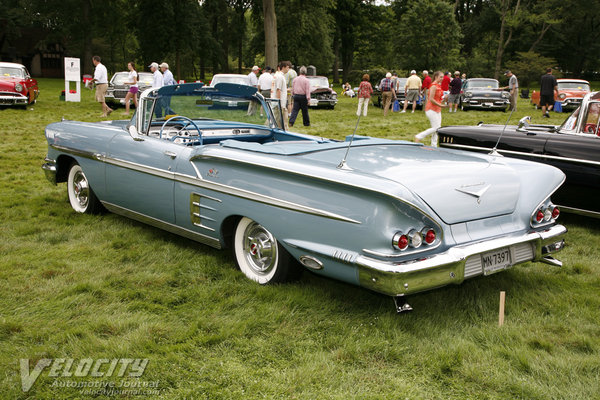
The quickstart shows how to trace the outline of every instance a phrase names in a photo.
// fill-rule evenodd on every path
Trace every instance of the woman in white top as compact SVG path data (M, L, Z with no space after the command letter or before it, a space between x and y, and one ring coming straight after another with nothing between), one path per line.
M128 68L129 72L127 85L131 85L130 86L129 90L125 98L125 111L124 115L129 115L130 99L133 99L134 104L137 109L138 104L137 99L138 90L139 90L137 82L137 71L136 73L134 62L128 62Z

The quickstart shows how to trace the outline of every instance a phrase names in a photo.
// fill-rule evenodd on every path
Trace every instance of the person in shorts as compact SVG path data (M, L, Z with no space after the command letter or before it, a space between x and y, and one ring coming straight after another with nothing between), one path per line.
M422 85L421 79L416 75L416 70L411 70L410 76L407 80L404 88L405 94L405 99L402 112L400 113L405 113L409 102L413 103L412 104L412 113L414 113L419 98Z
M460 95L462 87L462 81L460 77L460 71L454 71L454 77L449 84L449 88L448 101L449 112L457 112L458 105L460 101Z
M105 66L101 63L101 58L98 56L93 56L92 60L95 67L95 70L93 80L96 85L96 91L95 95L96 101L102 104L102 117L107 117L113 110L106 104L105 100L105 96L107 91L108 85L108 79L107 70Z
M125 110L124 115L129 115L130 104L130 100L132 99L136 109L138 105L137 98L137 94L139 90L137 79L138 75L135 69L135 65L133 61L132 61L127 64L129 72L128 77L128 82L126 82L126 85L129 85L129 90L125 98Z
M555 92L558 99L558 90L556 78L552 74L552 69L547 67L546 74L542 75L541 79L540 90L540 105L542 108L543 117L549 118L549 110L551 110L554 104L555 100Z

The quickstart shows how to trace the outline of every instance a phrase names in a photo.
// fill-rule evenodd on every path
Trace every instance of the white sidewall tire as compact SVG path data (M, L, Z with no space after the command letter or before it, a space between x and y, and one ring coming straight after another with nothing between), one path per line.
M234 238L234 252L238 266L247 278L264 285L272 282L280 267L281 254L277 240L264 228L251 219L245 217L241 219L236 228ZM253 255L249 246L256 244L251 242L248 236L254 232L259 235L268 242L272 256L268 265L262 266L256 255ZM264 267L264 271L261 271L261 267Z
M82 169L78 164L74 163L70 168L67 183L68 197L71 205L74 210L79 213L86 213L90 208L90 203L92 194L86 177ZM81 192L81 187L84 183L87 186L83 189L87 191L87 201L82 202L83 198Z

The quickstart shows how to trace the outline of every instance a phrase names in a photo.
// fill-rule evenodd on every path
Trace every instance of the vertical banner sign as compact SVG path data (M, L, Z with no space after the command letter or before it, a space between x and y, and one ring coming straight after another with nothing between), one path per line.
M64 57L65 67L65 101L79 102L81 101L80 90L81 81L80 58L74 58ZM70 82L76 82L76 88L73 93L71 93Z

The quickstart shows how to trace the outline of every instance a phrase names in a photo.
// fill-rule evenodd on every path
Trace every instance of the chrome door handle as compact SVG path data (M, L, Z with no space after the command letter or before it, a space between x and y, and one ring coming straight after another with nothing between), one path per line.
M166 150L165 152L164 150L164 154L172 158L172 159L176 158L177 154L177 153L170 151Z

